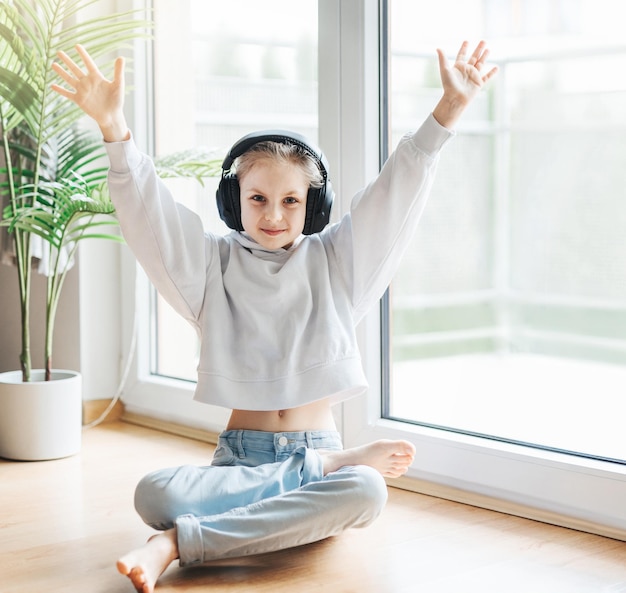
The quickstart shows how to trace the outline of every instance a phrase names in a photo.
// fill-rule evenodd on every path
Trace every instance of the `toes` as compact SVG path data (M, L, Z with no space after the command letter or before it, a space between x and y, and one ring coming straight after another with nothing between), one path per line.
M134 586L139 593L149 593L151 590L147 582L146 575L141 567L134 567L128 575L130 578Z
M130 569L128 565L122 560L118 560L116 564L118 570L122 575L127 576L129 575L130 571Z
M407 441L402 441L403 449L407 455L413 456L415 455L416 449L412 442Z

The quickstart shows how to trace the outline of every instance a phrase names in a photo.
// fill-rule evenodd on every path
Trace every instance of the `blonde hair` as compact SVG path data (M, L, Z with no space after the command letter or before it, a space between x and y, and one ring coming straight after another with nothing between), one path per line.
M252 147L235 159L233 164L236 175L240 179L247 174L254 165L261 159L271 159L280 163L293 164L299 167L305 175L309 182L309 186L315 188L321 188L324 184L324 179L315 158L299 145L272 141L263 141L253 145Z

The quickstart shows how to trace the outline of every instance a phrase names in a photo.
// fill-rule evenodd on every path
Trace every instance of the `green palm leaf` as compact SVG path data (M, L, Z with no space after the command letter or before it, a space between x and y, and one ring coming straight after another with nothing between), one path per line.
M128 47L130 41L146 36L152 25L143 19L143 10L111 14L104 0L0 0L0 147L4 169L0 170L0 194L8 194L9 205L4 211L0 224L13 231L22 317L22 351L20 357L24 379L28 380L31 366L29 317L31 274L31 234L40 237L48 244L53 265L48 276L46 306L45 366L49 371L55 310L67 270L67 258L59 256L59 249L65 249L70 260L78 241L94 237L121 240L116 232L107 232L116 222L111 216L113 208L103 187L106 171L103 148L100 138L79 130L75 124L82 115L80 108L51 90L51 82L60 82L51 67L60 49L76 58L75 43L82 43L94 58ZM83 8L102 4L99 18L87 17Z
M203 148L196 148L177 152L155 159L155 167L158 175L162 178L190 178L194 179L203 185L206 178L219 176L221 172L221 165L224 157L218 157L215 151L211 151Z
M94 224L102 226L103 222L88 222L79 226L76 222L86 217L92 218L98 215L113 215L114 208L102 186L94 186L75 174L72 178L64 178L54 182L41 182L37 188L31 185L25 193L31 205L5 210L3 219L0 225L8 227L11 232L18 230L38 236L58 251L77 240L84 238L85 231ZM110 239L121 240L117 234L100 235ZM113 220L105 224L117 224Z
M27 184L36 183L38 179L49 182L69 178L75 174L90 186L101 185L106 178L107 170L106 152L99 136L90 131L79 129L76 125L69 127L39 146L37 152L35 140L23 123L10 132L9 147L13 154L13 166L11 171L13 178ZM0 191L8 187L7 169L0 169L1 178ZM27 195L20 191L19 200L24 203Z
M81 116L80 108L50 90L50 84L57 78L51 68L59 50L75 55L73 48L76 43L84 44L94 58L127 45L129 41L140 36L139 31L150 27L150 23L138 18L142 12L138 10L84 20L80 19L82 9L101 0L39 0L34 8L32 0L4 0L0 5L0 22L2 26L0 38L0 98L11 108L19 113L34 136L44 142ZM77 23L67 26L72 19L76 19Z
M90 184L99 184L106 179L108 168L106 158L106 152L100 137L88 131L73 127L65 130L57 136L56 148L57 160L57 177L66 178L73 172L79 175Z

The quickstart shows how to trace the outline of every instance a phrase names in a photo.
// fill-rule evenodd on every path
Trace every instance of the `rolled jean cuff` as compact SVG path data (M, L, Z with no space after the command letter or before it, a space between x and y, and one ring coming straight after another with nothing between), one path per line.
M205 558L202 534L199 521L195 516L188 514L179 516L176 520L177 538L179 553L179 566L185 567L202 564Z

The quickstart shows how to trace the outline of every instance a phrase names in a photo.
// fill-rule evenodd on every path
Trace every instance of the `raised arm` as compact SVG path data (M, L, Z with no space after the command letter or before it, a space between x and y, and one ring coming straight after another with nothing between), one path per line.
M377 302L392 279L413 236L433 182L441 149L454 135L452 129L466 108L481 90L486 82L495 75L497 68L492 68L485 74L481 73L488 55L485 43L480 42L470 57L466 57L468 43L464 41L457 55L455 63L451 66L440 49L438 51L443 91L443 96L431 114L415 133L405 135L387 161L379 174L352 202L350 215L343 218L339 224L333 225L325 235L332 242L339 266L352 290L355 320L357 321Z
M497 70L496 65L485 74L481 72L489 54L485 40L479 43L470 57L466 60L467 49L469 44L466 40L462 45L458 53L454 64L450 65L442 49L437 49L441 79L444 93L441 99L433 111L433 116L444 128L453 129L465 109L482 89L486 82L496 74Z
M82 45L76 45L76 49L84 64L84 70L64 52L60 51L57 55L66 68L57 63L52 64L53 70L64 80L70 90L54 83L51 87L56 92L77 104L85 113L96 121L106 142L116 142L130 139L130 132L123 112L124 98L124 58L118 57L115 62L113 80L110 81L104 77L91 57Z
M82 68L64 52L58 52L61 64L55 63L52 67L65 84L52 86L53 90L77 105L98 124L103 136L110 163L108 178L108 186L125 240L159 292L182 316L196 326L204 298L207 272L211 258L202 223L198 215L176 202L167 187L157 175L152 160L139 151L133 141L123 112L124 96L124 59L119 57L115 63L113 80L106 80L87 51L78 44L77 49L83 64ZM210 246L215 247L217 241L211 240Z

